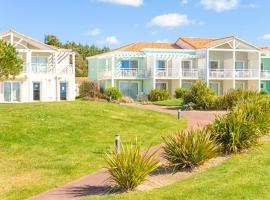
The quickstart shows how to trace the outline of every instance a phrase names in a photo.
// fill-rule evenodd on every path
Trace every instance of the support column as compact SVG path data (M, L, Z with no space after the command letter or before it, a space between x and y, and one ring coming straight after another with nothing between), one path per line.
M209 66L210 68L209 63L209 49L206 49L206 83L209 88Z
M235 76L236 72L235 74L236 71L235 69L236 55L236 50L235 52L236 48L236 43L234 38L233 43L233 89L235 89L235 82L236 84Z
M180 61L179 66L179 87L182 88L182 58L180 58L179 61Z
M32 66L31 68L32 64L32 51L30 50L28 51L27 51L26 55L26 59L25 70L27 73L31 73L32 71Z
M111 76L112 78L111 77L112 84L111 82L112 87L115 87L115 57L113 54L112 59L112 70L111 68L112 72Z
M153 63L154 61L153 66L153 89L156 89L156 57L154 54L153 59Z
M75 62L76 54L74 53L72 53L72 71L75 75Z
M258 84L258 92L262 91L261 90L261 53L259 50L258 55L258 66L259 64L258 69L258 74L259 72L258 77L259 77Z

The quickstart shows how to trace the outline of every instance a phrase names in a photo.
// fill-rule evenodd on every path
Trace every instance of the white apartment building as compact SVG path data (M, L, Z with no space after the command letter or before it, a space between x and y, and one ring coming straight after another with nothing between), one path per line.
M24 61L23 70L15 79L5 80L0 81L0 103L19 102L33 102L40 101L44 102L68 100L74 100L76 95L75 76L75 53L70 50L56 48L29 37L14 30L10 30L0 34L0 39L7 41L15 47L20 57Z

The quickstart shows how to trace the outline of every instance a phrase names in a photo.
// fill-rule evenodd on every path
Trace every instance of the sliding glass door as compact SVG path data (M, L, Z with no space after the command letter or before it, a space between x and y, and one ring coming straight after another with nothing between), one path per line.
M20 101L20 82L4 82L4 101L7 102L16 102Z
M135 100L136 98L137 100L138 92L139 88L138 83L134 82L120 82L120 89L123 95L126 96L130 97Z

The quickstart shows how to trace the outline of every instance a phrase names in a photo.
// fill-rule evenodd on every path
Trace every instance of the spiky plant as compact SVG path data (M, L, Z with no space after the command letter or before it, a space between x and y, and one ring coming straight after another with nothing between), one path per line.
M141 147L137 144L133 145L129 144L121 147L121 153L119 154L115 151L111 152L111 153L106 155L107 168L111 176L110 180L119 186L122 191L127 191L135 189L138 186L144 181L145 181L147 176L157 168L158 162L155 153L149 153L149 150L145 153L141 153Z
M169 161L170 165L176 169L180 169L185 168L191 169L202 164L206 161L214 157L219 154L219 145L215 143L215 139L212 136L208 129L204 128L205 129L201 129L186 131L181 131L175 134L163 138L165 143L164 148L164 157Z

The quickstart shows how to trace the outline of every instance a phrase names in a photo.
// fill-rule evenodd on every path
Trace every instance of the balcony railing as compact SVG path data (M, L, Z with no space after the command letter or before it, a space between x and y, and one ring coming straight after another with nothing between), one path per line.
M145 69L129 68L131 69L116 69L114 73L114 76L117 78L147 78L148 75L149 77L149 75Z
M167 68L163 69L157 69L156 72L156 78L179 78L180 74L179 70L175 68Z
M209 74L209 78L233 78L233 76L234 70L226 69L210 69Z
M246 69L238 70L239 69L235 70L235 78L259 78L259 70L251 69Z
M23 73L27 73L42 74L73 74L75 73L72 65L71 64L65 65L60 65L37 63L27 63L29 64L24 64L23 69Z
M261 72L261 79L270 79L270 70L264 70L262 71Z
M197 69L194 69L190 70L183 70L182 72L182 76L183 78L194 79L198 79L199 77L199 71Z

